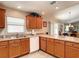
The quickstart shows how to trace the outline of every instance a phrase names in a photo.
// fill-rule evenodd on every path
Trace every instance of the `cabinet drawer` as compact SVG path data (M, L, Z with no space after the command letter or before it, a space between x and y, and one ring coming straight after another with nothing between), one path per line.
M73 42L66 42L66 45L71 46L73 46Z
M21 45L17 43L13 43L15 44L10 44L10 46L14 47L19 46Z
M10 44L14 43L14 40L10 40L9 43Z
M9 42L10 44L19 43L21 41L18 39L14 40L10 40Z
M79 48L79 43L73 43L73 47L78 48Z
M0 46L3 46L8 45L8 41L1 41L0 44Z
M64 41L58 40L56 38L55 43L64 44Z
M7 48L9 46L7 45L1 45L0 48Z
M18 39L13 41L16 43L19 43L20 41L20 39Z
M47 40L51 42L52 40L54 43L54 39L50 38L47 38Z
M24 38L22 39L20 40L22 41L29 40L29 38Z
M41 40L47 40L47 38L43 37L41 37Z

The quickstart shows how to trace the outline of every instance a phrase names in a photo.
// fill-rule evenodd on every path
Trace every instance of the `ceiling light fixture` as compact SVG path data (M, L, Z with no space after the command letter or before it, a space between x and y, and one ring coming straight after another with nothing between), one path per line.
M42 16L43 15L46 13L42 12Z
M56 3L56 1L52 1L50 4L52 5Z
M18 9L22 8L20 7L22 6L17 6Z
M56 9L59 9L59 7L56 7Z

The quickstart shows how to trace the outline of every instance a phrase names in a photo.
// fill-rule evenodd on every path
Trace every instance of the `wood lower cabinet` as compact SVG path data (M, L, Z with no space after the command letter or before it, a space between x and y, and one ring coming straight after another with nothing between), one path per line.
M75 48L76 47L66 46L65 57L68 58L79 58L79 49Z
M8 50L9 46L8 48L8 41L1 41L0 44L0 58L8 58L9 57Z
M55 39L54 51L54 55L58 57L64 57L64 50L65 52L64 47L64 41L56 40Z
M59 40L51 38L41 37L40 38L40 43L41 47L40 45L41 49L42 50L52 55L59 57L64 57L64 55L65 47L64 49L65 45L64 41Z
M40 37L40 49L44 51L46 51L47 47L47 39L44 37Z
M79 44L70 42L66 42L66 43L65 56L67 58L79 58Z
M12 58L20 56L24 54L29 53L30 47L29 43L30 45L29 38L23 38L21 39L16 39L4 41L0 41L0 58Z
M40 38L39 42L40 40L40 49L48 53L58 57L65 58L79 58L79 43L70 42L68 41L64 41L56 39L45 37L40 37L39 40ZM29 53L30 48L29 45L29 38L24 38L20 39L17 39L4 41L0 41L0 58L9 58L7 57L11 58L20 56L24 54Z
M79 58L79 43L78 43L67 41L55 39L46 37L40 37L40 49L48 53L57 57L64 58Z
M5 28L5 9L1 9L0 7L0 28Z
M50 54L54 55L54 39L50 38L47 38L47 52Z
M13 40L9 41L9 57L13 58L14 57L20 56L21 54L20 49L21 51L20 44L20 40L18 38L17 40Z
M30 49L30 44L29 46L30 42L29 44L29 38L23 38L25 39L21 39L21 55L28 53L29 53Z

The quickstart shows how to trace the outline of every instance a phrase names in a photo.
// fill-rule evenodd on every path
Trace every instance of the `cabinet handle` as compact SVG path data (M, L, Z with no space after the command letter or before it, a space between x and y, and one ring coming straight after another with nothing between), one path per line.
M1 46L0 48L6 48L8 46Z
M20 46L16 44L12 44L14 45L10 45L13 47Z
M65 44L62 42L55 42L57 45L57 43L60 44Z
M45 40L47 39L42 39Z

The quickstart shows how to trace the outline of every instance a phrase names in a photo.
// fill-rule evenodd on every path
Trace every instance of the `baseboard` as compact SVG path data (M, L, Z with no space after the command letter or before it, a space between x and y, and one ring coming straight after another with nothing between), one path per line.
M33 52L28 53L30 54L34 53L40 50L37 50Z
M13 58L18 58L23 56L29 54L29 52L24 54L23 54L19 56Z
M56 58L60 58L56 56L49 53L45 51L40 49L42 51Z

